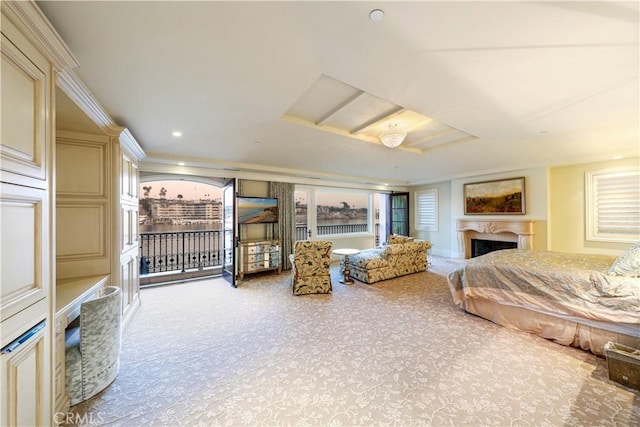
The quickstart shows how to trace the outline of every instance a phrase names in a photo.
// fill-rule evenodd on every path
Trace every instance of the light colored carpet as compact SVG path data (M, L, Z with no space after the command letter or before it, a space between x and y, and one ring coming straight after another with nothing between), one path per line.
M453 305L444 274L455 265L439 259L430 266L431 271L368 285L357 282L350 286L340 284L337 267L332 269L334 294L293 297L287 273L248 276L235 290L219 278L142 290L143 305L124 335L120 374L114 383L98 396L71 409L89 424L121 426L237 426L472 425L527 426L640 425L640 394L608 380L606 361L581 350L566 347L523 333L512 331L463 312Z

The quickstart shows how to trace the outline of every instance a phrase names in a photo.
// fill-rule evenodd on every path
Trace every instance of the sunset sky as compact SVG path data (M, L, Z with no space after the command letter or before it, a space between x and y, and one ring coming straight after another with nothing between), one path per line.
M145 198L145 191L143 187L152 186L149 195L150 198L160 198L159 192L163 187L167 190L165 198L170 199L176 199L179 193L182 195L184 200L189 200L212 199L221 198L222 194L221 188L205 184L195 182L173 181L153 181L155 182L143 183L140 184L140 197Z

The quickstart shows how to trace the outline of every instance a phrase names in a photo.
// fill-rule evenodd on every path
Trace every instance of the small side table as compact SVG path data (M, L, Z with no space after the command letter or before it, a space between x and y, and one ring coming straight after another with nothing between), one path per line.
M337 249L333 250L333 253L344 257L344 278L339 282L345 284L352 284L355 282L348 276L350 275L349 262L349 256L359 254L362 250L347 248Z

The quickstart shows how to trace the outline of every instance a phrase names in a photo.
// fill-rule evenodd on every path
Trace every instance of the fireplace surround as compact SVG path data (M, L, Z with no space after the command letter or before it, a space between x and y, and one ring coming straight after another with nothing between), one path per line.
M471 258L471 239L477 239L517 243L517 249L533 249L533 230L534 220L505 220L497 219L488 220L466 219L458 219L456 222L456 229L460 254L467 258Z

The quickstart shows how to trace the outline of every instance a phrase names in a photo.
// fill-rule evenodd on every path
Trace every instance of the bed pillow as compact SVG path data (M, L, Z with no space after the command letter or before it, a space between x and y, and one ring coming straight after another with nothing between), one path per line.
M636 242L621 255L616 259L609 269L608 274L610 275L628 277L640 277L640 242Z

